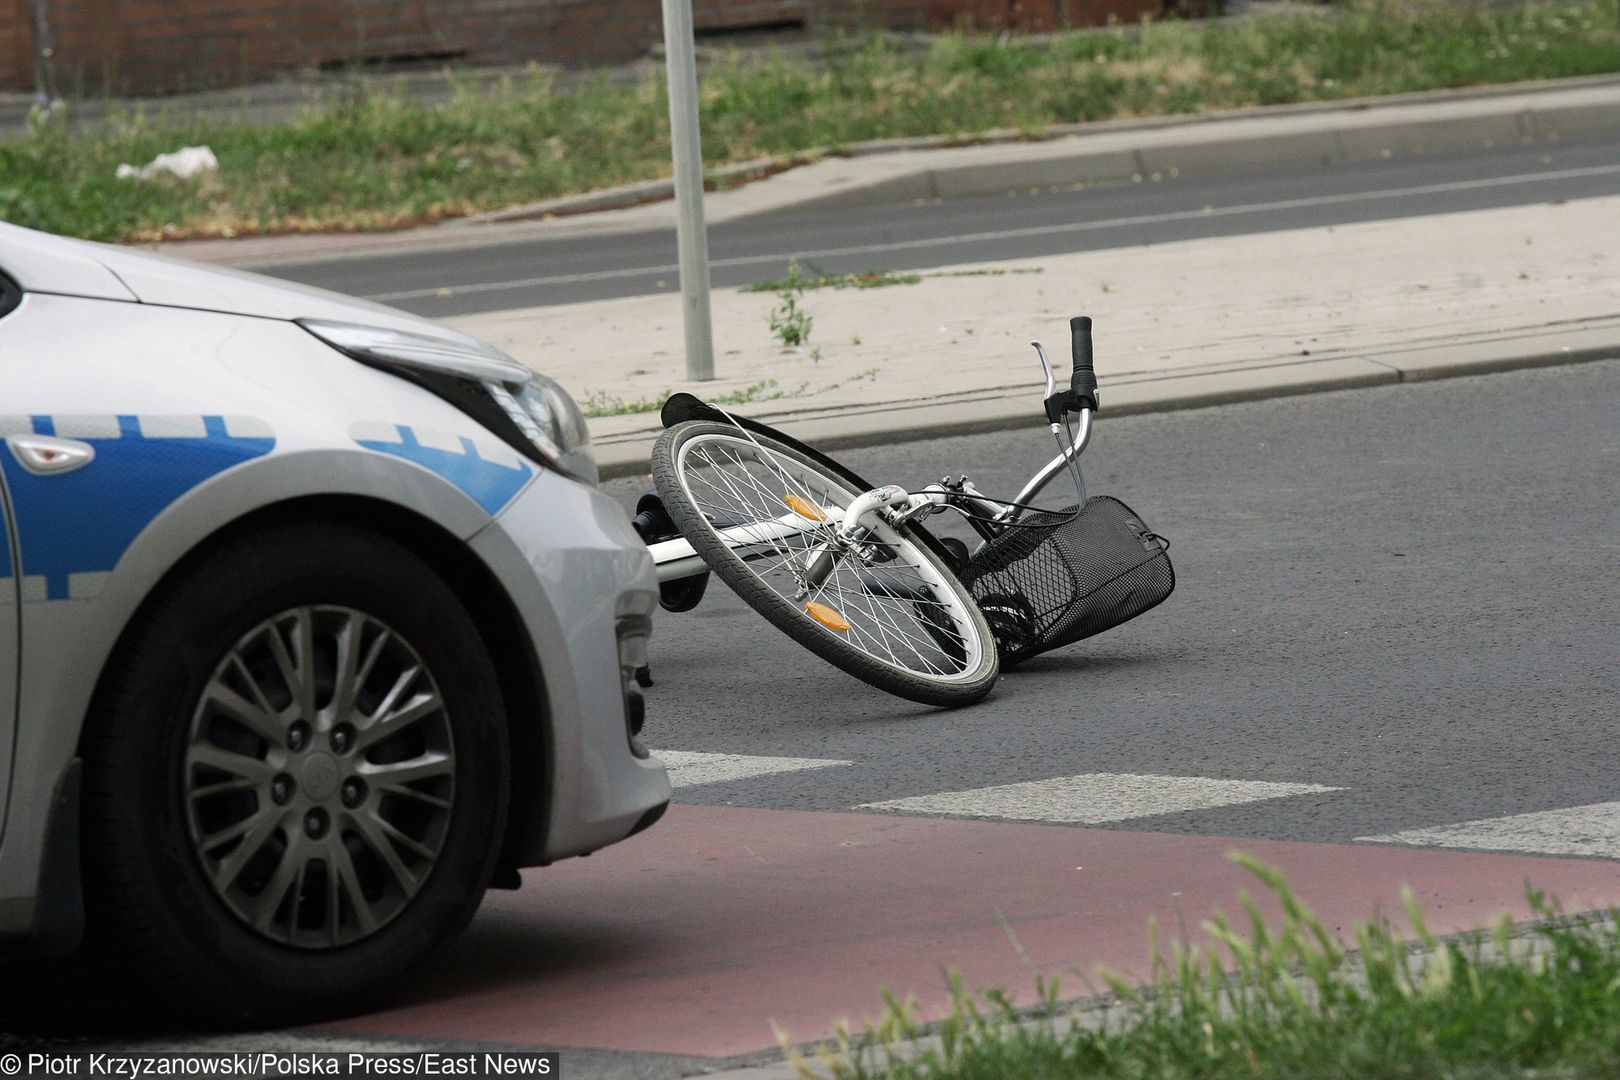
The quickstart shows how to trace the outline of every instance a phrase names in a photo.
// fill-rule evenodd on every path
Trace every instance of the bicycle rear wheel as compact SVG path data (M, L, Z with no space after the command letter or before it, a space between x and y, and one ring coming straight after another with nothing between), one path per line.
M799 643L846 672L895 695L933 706L959 706L980 700L990 691L998 673L998 657L989 627L965 587L909 525L896 528L880 519L853 550L837 545L834 538L844 509L859 495L848 482L808 456L773 439L722 423L694 420L664 430L652 453L652 473L659 493L682 534L715 573L748 604ZM819 552L823 570L810 569Z

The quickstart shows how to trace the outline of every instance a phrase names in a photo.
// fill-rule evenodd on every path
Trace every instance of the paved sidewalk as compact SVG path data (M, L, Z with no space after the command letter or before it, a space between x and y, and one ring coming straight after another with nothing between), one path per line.
M1105 413L1149 410L1523 366L1620 356L1620 197L1213 239L957 268L914 284L867 290L813 290L801 297L821 359L776 345L768 326L774 295L725 290L714 293L717 381L685 383L679 295L660 295L470 316L449 321L557 378L583 401L599 406L659 402L670 391L686 389L710 399L740 394L753 399L734 407L825 448L1026 425L1039 431L1040 374L1028 340L1045 339L1061 376L1068 374L1066 318L1083 312L1096 318L1097 361ZM642 473L658 427L656 411L594 418L592 426L605 476Z
M909 285L870 290L816 290L803 295L820 359L776 345L767 327L774 295L723 290L714 294L718 381L685 383L678 281L671 275L668 294L448 319L551 374L598 410L644 409L592 420L605 476L640 473L657 432L655 405L672 390L734 400L740 412L791 425L794 434L827 448L1038 423L1039 374L1027 341L1042 337L1066 374L1066 319L1077 312L1094 315L1105 412L1116 413L1620 355L1620 178L1613 198L1194 241L967 268ZM816 206L863 205L1071 184L1130 182L1257 163L1326 163L1620 131L1620 77L1601 76L1531 84L1076 126L1050 140L929 149L939 140L895 140L817 162L707 199L710 223ZM164 245L165 253L246 267L410 249L425 258L454 250L548 237L591 236L609 244L617 233L671 227L668 201L576 214L624 198L660 198L656 181L644 190L592 194L514 212L527 219L550 210L574 215L537 220L463 221L395 234L267 237Z

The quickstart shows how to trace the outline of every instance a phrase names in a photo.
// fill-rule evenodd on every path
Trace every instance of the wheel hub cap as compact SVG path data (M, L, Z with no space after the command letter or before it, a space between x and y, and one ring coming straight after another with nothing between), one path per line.
M455 764L449 719L433 676L409 643L380 621L349 607L309 606L285 611L249 630L222 657L194 709L179 777L195 864L234 917L270 941L308 949L334 948L369 937L402 912L424 883L440 857L453 810Z
M328 754L318 753L309 756L300 770L301 786L310 800L323 803L337 793L342 776L338 762Z

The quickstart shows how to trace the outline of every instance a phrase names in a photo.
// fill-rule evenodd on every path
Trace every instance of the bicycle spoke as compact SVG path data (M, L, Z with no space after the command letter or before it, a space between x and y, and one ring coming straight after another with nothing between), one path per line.
M681 450L676 471L689 505L738 560L739 567L800 612L807 625L820 624L814 632L840 636L847 646L893 668L939 681L963 678L979 669L984 648L964 606L972 602L946 582L933 558L878 513L862 522L870 532L852 543L840 539L843 511L857 496L812 465L766 446L742 432L698 436ZM833 564L813 587L807 578L821 548ZM833 620L808 612L808 604L819 604L837 615Z
M900 639L913 647L909 651L934 674L946 674L932 664L918 647L933 648L934 642L920 639L905 632L878 602L881 598L875 597L863 589L853 591L846 589L840 581L840 575L849 572L846 567L836 567L827 584L838 592L841 610L863 612L870 622L870 630L875 631L891 661L903 665L894 644L894 639ZM894 638L888 633L893 630Z
M720 469L717 462L709 458L711 469L727 487L733 496L746 512L746 516L753 517L761 516L761 512L750 507L743 495L732 482L731 475ZM734 463L737 465L742 478L748 480L757 492L762 490L747 471L745 466L732 455ZM772 536L761 536L760 542L769 544L778 555L784 554L781 546ZM745 523L739 527L746 529L751 526ZM769 514L773 521L777 515ZM711 489L718 491L710 484ZM770 501L767 495L767 506Z
M929 661L918 646L935 647L931 640L925 641L906 633L882 607L874 601L878 599L865 593L851 593L836 585L847 608L853 606L857 611L863 610L870 619L873 627L888 647L890 658L899 662L888 631L893 631L896 638L904 641L912 646L911 652L935 674L946 674ZM830 580L836 580L843 568L836 568Z

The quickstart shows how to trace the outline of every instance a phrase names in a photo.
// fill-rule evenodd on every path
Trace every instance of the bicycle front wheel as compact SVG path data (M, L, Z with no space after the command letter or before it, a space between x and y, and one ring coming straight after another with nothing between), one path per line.
M835 535L844 510L861 492L808 456L772 438L723 423L693 420L664 430L652 452L652 472L659 494L683 535L718 577L759 613L803 646L850 674L897 696L935 706L960 706L980 700L990 691L998 673L998 659L990 628L965 587L908 524L897 528L873 514L869 532L854 545L839 545Z

